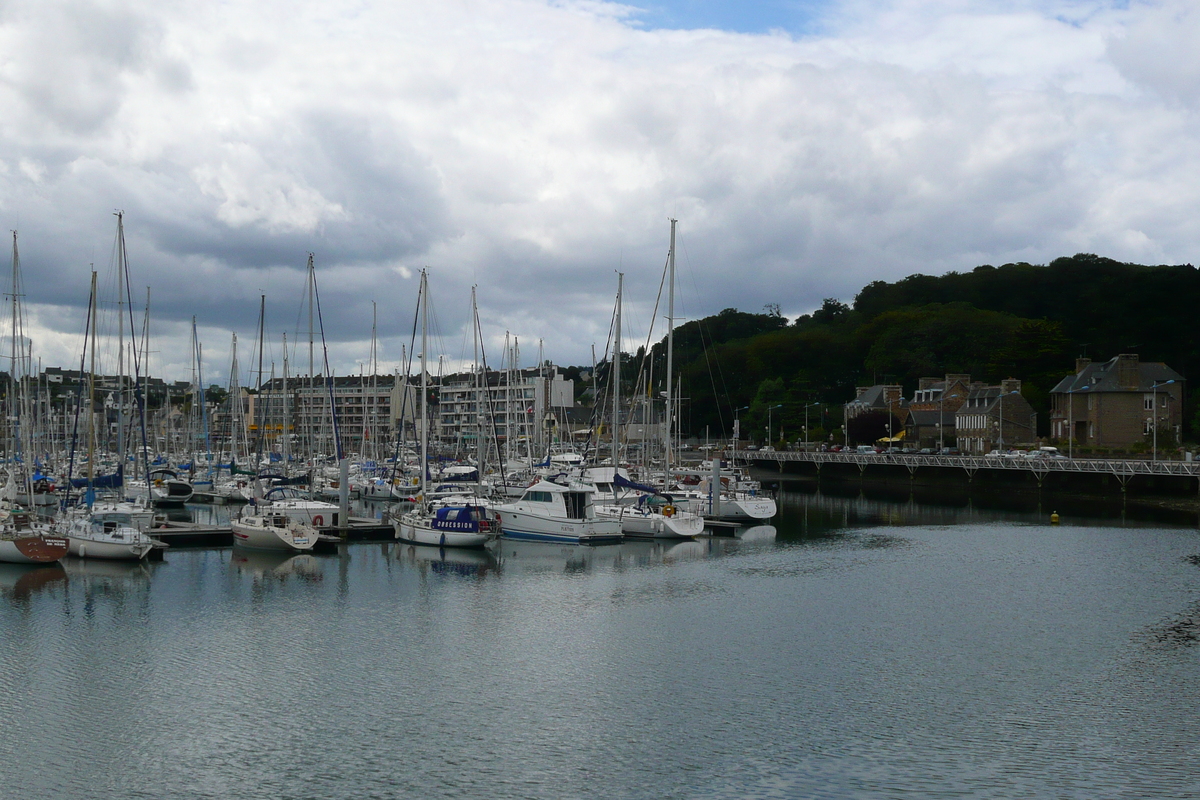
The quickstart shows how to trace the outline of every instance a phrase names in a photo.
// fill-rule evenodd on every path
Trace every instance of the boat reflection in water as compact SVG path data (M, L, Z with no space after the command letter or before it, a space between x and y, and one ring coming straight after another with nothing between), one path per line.
M30 566L0 563L0 596L9 597L13 599L24 599L59 586L66 586L68 574L59 561L48 565Z
M121 561L94 559L69 558L62 561L63 568L73 581L81 581L86 583L135 584L147 584L153 574L155 568L164 562L132 561Z
M430 545L425 545L402 541L393 546L393 556L397 562L411 565L436 573L470 576L483 576L494 570L497 564L497 559L490 550L483 548L449 548Z
M230 564L234 572L240 575L248 575L256 579L282 581L294 577L307 581L320 581L323 577L319 561L316 557L305 553L295 554L282 551L251 551L233 547L231 554Z
M755 525L736 529L734 532L734 536L737 541L747 544L766 545L772 544L776 541L777 531L774 525Z

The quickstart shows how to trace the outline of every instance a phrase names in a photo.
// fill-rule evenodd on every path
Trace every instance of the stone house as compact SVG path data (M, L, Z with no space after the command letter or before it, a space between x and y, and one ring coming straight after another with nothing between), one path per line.
M1036 439L1036 414L1028 402L1020 393L1021 380L1006 379L998 386L975 385L969 390L964 404L958 409L955 420L957 445L963 454L980 455L996 450L1004 450L1023 445L1031 445Z
M1051 436L1064 441L1070 436L1081 446L1125 448L1153 437L1157 426L1158 436L1169 430L1177 442L1180 438L1183 414L1184 378L1163 362L1141 362L1138 354L1121 354L1105 362L1094 362L1086 358L1077 359L1075 373L1065 377L1052 389Z
M956 443L955 416L958 409L965 403L971 389L984 386L981 382L972 383L970 374L947 374L944 378L928 377L920 379L917 389L908 405L909 412L906 422L906 441L921 447L934 448L941 446L952 446Z

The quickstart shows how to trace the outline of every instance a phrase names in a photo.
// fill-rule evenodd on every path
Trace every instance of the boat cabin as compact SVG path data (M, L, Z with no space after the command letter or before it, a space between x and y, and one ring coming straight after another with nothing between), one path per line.
M525 491L519 502L537 508L537 512L545 516L576 520L593 519L595 514L591 511L593 487L579 484L565 486L547 481L539 481Z

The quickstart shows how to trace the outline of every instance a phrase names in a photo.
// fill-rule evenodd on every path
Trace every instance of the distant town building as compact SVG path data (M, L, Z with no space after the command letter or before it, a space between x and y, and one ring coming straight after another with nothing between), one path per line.
M958 409L955 420L957 445L963 454L980 455L996 450L1005 450L1024 445L1031 445L1036 439L1036 414L1026 399L1020 394L1021 380L1006 379L998 386L972 385L962 406Z
M1168 432L1176 442L1180 438L1183 414L1184 378L1163 362L1141 362L1138 354L1121 354L1105 362L1094 362L1086 358L1077 359L1075 373L1065 377L1052 389L1051 436L1063 440L1072 437L1078 445L1123 448L1154 437L1156 424L1158 436L1165 440Z
M971 390L984 386L981 382L972 383L970 374L948 374L942 379L931 377L921 378L917 390L908 404L908 415L906 419L906 441L919 447L930 448L957 446L955 422L957 410L965 404Z

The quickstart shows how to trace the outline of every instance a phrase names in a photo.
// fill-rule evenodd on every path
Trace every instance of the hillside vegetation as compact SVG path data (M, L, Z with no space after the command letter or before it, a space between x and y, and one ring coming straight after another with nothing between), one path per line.
M684 399L681 426L686 434L728 436L735 416L741 418L742 438L762 439L769 407L776 437L781 426L790 440L799 436L809 407L809 425L813 438L840 427L840 405L854 397L855 386L899 382L909 398L920 377L956 372L992 383L1011 376L1023 380L1023 393L1039 412L1042 425L1048 425L1049 389L1073 369L1077 355L1103 361L1119 353L1138 353L1145 361L1163 361L1187 377L1200 367L1192 302L1200 296L1200 273L1193 266L1150 266L1122 263L1087 253L1039 266L1024 263L977 267L969 272L938 276L914 275L893 283L878 281L865 286L850 305L828 298L817 311L790 322L775 310L757 314L729 309L675 329L675 366ZM653 346L656 391L663 391L665 340ZM622 381L631 388L637 379L638 353L627 359ZM1189 386L1189 420L1196 404Z

